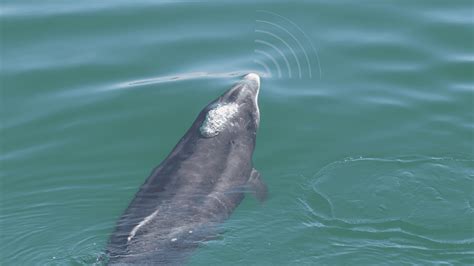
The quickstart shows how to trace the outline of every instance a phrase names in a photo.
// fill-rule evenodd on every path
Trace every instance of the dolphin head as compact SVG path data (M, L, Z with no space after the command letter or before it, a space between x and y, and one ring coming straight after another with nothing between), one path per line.
M236 136L236 135L246 137L255 140L255 136L260 122L260 114L258 104L258 98L260 86L260 78L257 74L251 73L246 75L235 85L210 104L204 110L206 116L200 128L201 136L208 138L214 137L225 132L225 135Z

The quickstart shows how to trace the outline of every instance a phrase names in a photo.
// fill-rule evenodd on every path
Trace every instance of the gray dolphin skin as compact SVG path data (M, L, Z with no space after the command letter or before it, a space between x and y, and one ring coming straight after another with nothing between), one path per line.
M260 178L259 172L253 168L252 157L256 142L256 135L260 120L258 97L260 86L260 77L256 74L250 73L243 77L239 82L218 98L204 108L186 133L163 162L151 173L119 220L107 246L108 265L183 265L192 252L204 241L214 238L218 233L217 226L228 218L243 199L245 192L252 192L261 202L265 199L267 192L266 186Z

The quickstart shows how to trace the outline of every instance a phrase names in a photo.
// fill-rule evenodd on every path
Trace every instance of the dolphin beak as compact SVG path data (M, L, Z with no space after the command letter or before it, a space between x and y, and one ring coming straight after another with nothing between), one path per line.
M260 114L258 102L258 99L260 87L260 78L258 74L253 73L249 73L243 77L243 80L249 83L249 87L252 91L254 97L253 101L256 109L256 122L257 126L259 125L260 121Z
M248 82L249 84L250 82L250 88L252 89L255 96L255 103L258 107L258 98L260 87L260 78L258 74L253 73L249 73L243 77L243 80Z
M251 98L254 102L258 109L258 98L260 86L260 77L254 73L250 73L244 76L243 76L241 80L234 86L223 94L219 99L220 102L233 102L237 103L242 102L247 98Z
M258 74L252 73L250 73L244 76L245 81L246 80L248 80L252 82L255 82L259 90L260 86L260 78Z

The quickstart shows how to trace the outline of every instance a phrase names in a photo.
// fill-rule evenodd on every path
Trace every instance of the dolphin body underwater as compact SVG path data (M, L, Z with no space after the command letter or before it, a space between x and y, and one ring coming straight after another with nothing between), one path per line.
M260 86L260 77L256 74L250 73L245 76L235 85L203 109L187 132L180 140L165 160L151 173L117 223L115 230L110 237L106 252L109 265L180 265L185 263L191 252L197 248L202 242L213 238L217 232L217 226L228 218L243 199L245 192L252 192L261 202L265 199L267 192L266 186L260 178L259 172L252 167L252 156L256 142L256 135L260 120L258 97Z

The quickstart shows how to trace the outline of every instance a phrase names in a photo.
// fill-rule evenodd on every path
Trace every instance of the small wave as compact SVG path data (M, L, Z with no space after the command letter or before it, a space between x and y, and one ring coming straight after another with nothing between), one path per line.
M431 250L435 249L468 250L474 245L474 238L470 235L452 235L449 228L456 226L468 230L469 222L473 220L468 193L463 190L468 190L472 180L469 176L473 159L461 156L430 156L412 155L393 157L350 157L330 163L320 169L308 182L309 188L298 200L303 212L307 214L302 223L302 227L323 230L361 244L374 240L385 239L387 248L407 248ZM451 184L458 184L454 188Z
M141 86L155 84L171 82L176 81L188 80L202 78L229 78L242 76L250 72L257 72L249 69L248 71L243 71L221 72L193 72L177 74L176 75L160 76L151 78L132 81L123 82L118 84L115 88L125 88ZM264 73L257 73L263 77L268 76Z

